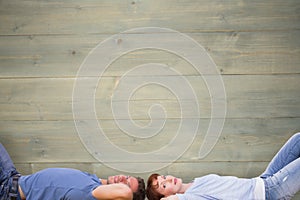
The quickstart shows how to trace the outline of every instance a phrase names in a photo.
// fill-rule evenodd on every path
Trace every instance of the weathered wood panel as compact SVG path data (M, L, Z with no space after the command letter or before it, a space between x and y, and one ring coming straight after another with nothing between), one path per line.
M132 28L144 26L158 26L171 28L183 32L207 32L230 31L259 31L294 30L299 29L299 2L296 0L284 1L280 0L272 1L243 1L237 0L222 2L217 0L209 1L208 0L195 2L194 0L176 1L171 0L163 1L127 1L120 0L114 1L104 0L100 2L93 0L83 2L78 0L65 2L59 1L22 1L14 0L12 1L1 1L0 19L1 17L4 23L1 27L0 34L5 35L60 34L114 33Z
M108 0L67 1L3 0L0 3L0 140L7 148L21 173L28 174L47 167L72 167L98 174L102 177L121 172L113 169L98 161L89 153L80 140L73 119L72 94L77 72L90 51L98 44L113 35L137 27L157 27L170 28L186 34L203 46L215 62L223 80L226 91L227 110L226 119L222 133L216 145L207 157L199 160L198 153L211 119L218 119L211 116L211 95L204 81L205 76L201 75L184 59L170 52L152 49L143 49L123 55L110 65L97 86L95 94L95 106L96 116L106 135L113 144L132 152L145 152L153 150L153 146L160 147L174 137L181 119L179 104L174 95L165 88L151 85L139 89L129 101L123 96L127 91L116 97L113 103L120 106L118 111L120 115L116 120L124 120L128 124L133 123L126 117L127 109L123 106L129 103L131 118L139 125L147 125L150 121L148 110L154 104L161 104L167 112L166 124L160 134L147 140L128 136L117 125L111 110L111 100L122 76L134 67L146 63L161 63L180 72L190 83L196 93L200 112L200 127L191 145L178 160L158 172L177 175L188 181L194 177L212 173L245 177L251 177L259 175L282 144L294 133L300 131L299 119L300 107L300 39L300 2L296 0L249 1L235 0L228 1L210 0L197 1L193 0L140 1ZM195 114L195 106L191 103L181 109L188 112L187 126L199 118ZM131 77L125 83L127 87L134 85L137 80L145 79L150 74L139 74ZM172 74L163 75L155 74L156 79L177 80ZM138 160L137 163L151 166L157 164L148 160ZM114 45L125 43L128 35L124 34ZM90 73L86 79L99 78L98 71ZM121 157L116 163L125 164L131 159ZM152 120L163 121L162 117L152 116ZM162 157L167 158L164 162L168 164L169 155L162 153ZM116 157L104 147L102 151ZM192 138L191 132L186 132L186 138ZM136 36L143 34L150 34L140 31ZM149 173L139 174L145 178ZM164 37L165 32L156 35ZM184 102L192 102L188 97ZM83 113L82 120L87 120Z
M0 136L1 141L5 141L9 151L13 159L19 162L31 162L29 163L48 162L95 162L95 159L86 151L81 143L75 128L73 121L33 121L1 121L0 125L3 131ZM284 119L278 118L272 118L270 119L227 119L221 137L210 155L203 160L208 161L216 161L229 162L239 161L243 162L250 161L262 161L267 162L289 137L298 130L298 126L299 118ZM173 133L177 131L177 126L180 120L168 120L164 128L159 135L146 140L130 137L119 129L113 120L102 120L101 125L104 134L115 144L130 151L137 152L144 152L151 151L155 145L157 147L165 145L166 141L174 137ZM199 149L203 141L203 136L206 134L209 120L200 120L200 126L199 131L190 148L179 160L179 162L196 162L202 160L197 158ZM142 120L139 120L140 123L146 123ZM106 152L104 146L102 152ZM169 155L163 155L167 159ZM188 138L190 134L186 133ZM64 153L59 153L63 150Z
M299 113L300 75L255 75L247 76L243 75L235 76L223 76L227 98L227 118L241 118L288 117L299 117ZM75 79L67 78L40 78L36 79L4 79L0 80L1 89L0 94L0 119L5 120L69 120L73 119L72 104L72 94ZM169 118L181 118L180 107L175 96L164 88L154 86L146 88L132 97L129 102L131 110L131 116L135 119L148 119L148 112L151 105L155 103L161 104L165 108L168 113ZM111 95L113 94L115 84L118 78L110 77L105 77L97 89L95 103L96 112L99 119L113 119L111 108ZM200 118L210 118L211 107L210 104L210 95L201 77L191 76L187 77L196 93L201 114ZM126 96L122 94L112 103L120 108L119 112L122 120L127 115L126 105L128 100L123 98ZM190 104L186 105L184 109L189 110L187 117L194 118L198 116L193 111L196 105ZM135 83L136 79L141 77L131 77L126 84L130 85ZM190 101L190 99L184 99L183 101ZM169 77L157 77L166 79ZM155 96L151 93L155 90ZM170 77L171 82L174 77Z
M164 174L176 173L178 176L183 177L185 181L191 181L196 176L200 176L205 175L210 173L214 173L228 175L233 175L243 177L254 177L258 175L263 172L268 163L266 162L211 162L191 163L183 163L176 163L163 169L158 171L159 173ZM115 171L104 165L97 163L50 163L42 163L27 165L17 163L16 166L22 170L22 173L27 174L35 172L45 168L52 167L69 167L90 171L88 172L99 174L99 177L105 178L116 173ZM143 174L145 177L149 174ZM222 165L222 168L219 166Z
M274 32L253 32L189 33L188 35L207 49L217 65L221 74L276 74L299 73L299 41L300 31L296 30L286 33L282 31ZM110 37L110 35L98 34L100 35L76 35L66 36L62 35L36 36L4 36L0 37L0 50L1 72L0 77L74 77L84 59L93 48L102 41ZM133 67L146 63L162 63L170 66L185 75L200 75L188 63L178 56L166 52L155 50L141 50L136 52L126 54L110 66L104 76L120 76Z

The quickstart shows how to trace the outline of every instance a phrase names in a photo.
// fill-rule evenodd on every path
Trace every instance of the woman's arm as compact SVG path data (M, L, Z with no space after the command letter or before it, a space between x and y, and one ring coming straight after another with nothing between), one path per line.
M93 190L92 195L98 200L114 200L112 199L119 200L132 200L133 196L131 189L126 185L122 183L116 183L118 184L101 185L97 187L97 188Z

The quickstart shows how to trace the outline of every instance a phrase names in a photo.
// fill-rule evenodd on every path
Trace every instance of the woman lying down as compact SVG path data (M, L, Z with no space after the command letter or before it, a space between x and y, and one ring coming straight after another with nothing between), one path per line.
M291 137L275 156L269 164L267 168L260 177L252 178L248 179L229 176L220 176L213 174L193 179L195 180L190 183L183 183L182 179L171 176L166 176L157 174L153 174L148 178L147 187L147 196L149 200L232 200L268 200L291 199L300 189L300 133L297 133Z

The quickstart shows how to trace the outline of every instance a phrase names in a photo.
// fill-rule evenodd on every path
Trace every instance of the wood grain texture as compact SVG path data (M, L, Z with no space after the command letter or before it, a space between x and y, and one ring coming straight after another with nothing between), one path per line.
M201 45L216 65L217 74L199 73L189 61L173 52L159 49L141 49L126 53L112 62L101 77L97 68L81 78L87 81L100 80L94 87L95 100L94 107L95 117L108 139L117 146L131 152L148 152L164 146L175 137L182 119L182 111L186 111L185 124L187 130L185 140L191 140L191 145L176 161L169 163L170 156L167 152L160 155L166 159L162 162L169 165L158 172L180 176L186 181L191 181L194 177L212 173L245 177L259 176L273 156L289 137L300 130L300 22L300 0L286 0L249 1L237 0L224 1L216 0L166 0L162 1L138 0L101 0L73 1L1 0L0 5L0 141L6 147L17 167L25 175L47 167L71 167L95 173L101 177L124 172L112 168L94 158L80 138L74 120L74 102L72 97L75 83L79 80L78 73L85 59L95 47L112 36L133 28L144 27L159 27L173 29L186 35ZM218 120L221 116L211 116L213 95L205 80L219 74L223 81L227 99L220 99L215 108L221 111L223 102L227 103L225 123L222 132L210 154L203 159L199 159L198 154L211 120ZM197 99L195 103L191 97L179 100L168 88L156 84L140 87L129 99L125 98L127 90L116 92L120 85L124 83L125 88L131 88L139 81L148 79L150 77L170 82L180 91L186 88L176 81L181 77L188 81L195 92ZM151 121L165 123L163 129L156 135L147 139L131 136L117 124L118 119L128 128L133 124L146 127ZM111 48L122 48L130 37L163 38L174 45L178 44L170 37L166 37L167 32L141 32L119 35L119 39L111 42ZM136 67L148 63L159 63L181 74L176 76L153 70L149 73L133 74L124 82L123 75ZM142 159L130 164L130 158L120 158L113 152L109 152L104 145L100 152L108 154L115 158L114 162L123 165L129 164L134 172L134 164L155 166L156 162ZM90 110L80 110L82 123L90 124L91 119ZM160 105L167 115L154 115L150 111L152 105ZM199 127L194 138L191 132L194 124L199 119ZM118 117L113 116L112 104L117 107ZM140 176L146 178L150 173L141 173ZM169 146L169 150L177 151L175 146ZM97 134L87 133L92 138L96 138ZM196 113L199 105L200 117ZM79 99L85 101L85 94ZM194 48L187 46L188 50Z
M188 33L187 35L204 47L215 62L221 74L287 74L299 73L299 42L300 30L286 32L282 31L266 32L238 32ZM89 34L85 35L45 35L21 36L4 36L0 37L1 44L0 49L1 72L0 76L4 78L25 77L75 77L78 70L84 59L93 48L100 43L111 36L107 34L98 34L94 35ZM139 65L146 63L160 63L165 64L175 69L185 75L199 75L199 73L188 63L183 59L166 51L154 50L140 50L126 54L115 61L109 68L104 75L107 76L120 76L133 67Z

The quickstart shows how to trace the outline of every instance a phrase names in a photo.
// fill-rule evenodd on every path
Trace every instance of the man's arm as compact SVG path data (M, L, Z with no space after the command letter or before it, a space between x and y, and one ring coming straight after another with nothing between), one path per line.
M133 196L131 189L126 185L122 183L119 183L117 184L101 185L97 187L97 188L93 190L92 195L98 200L114 200L112 199L119 200L132 200Z

